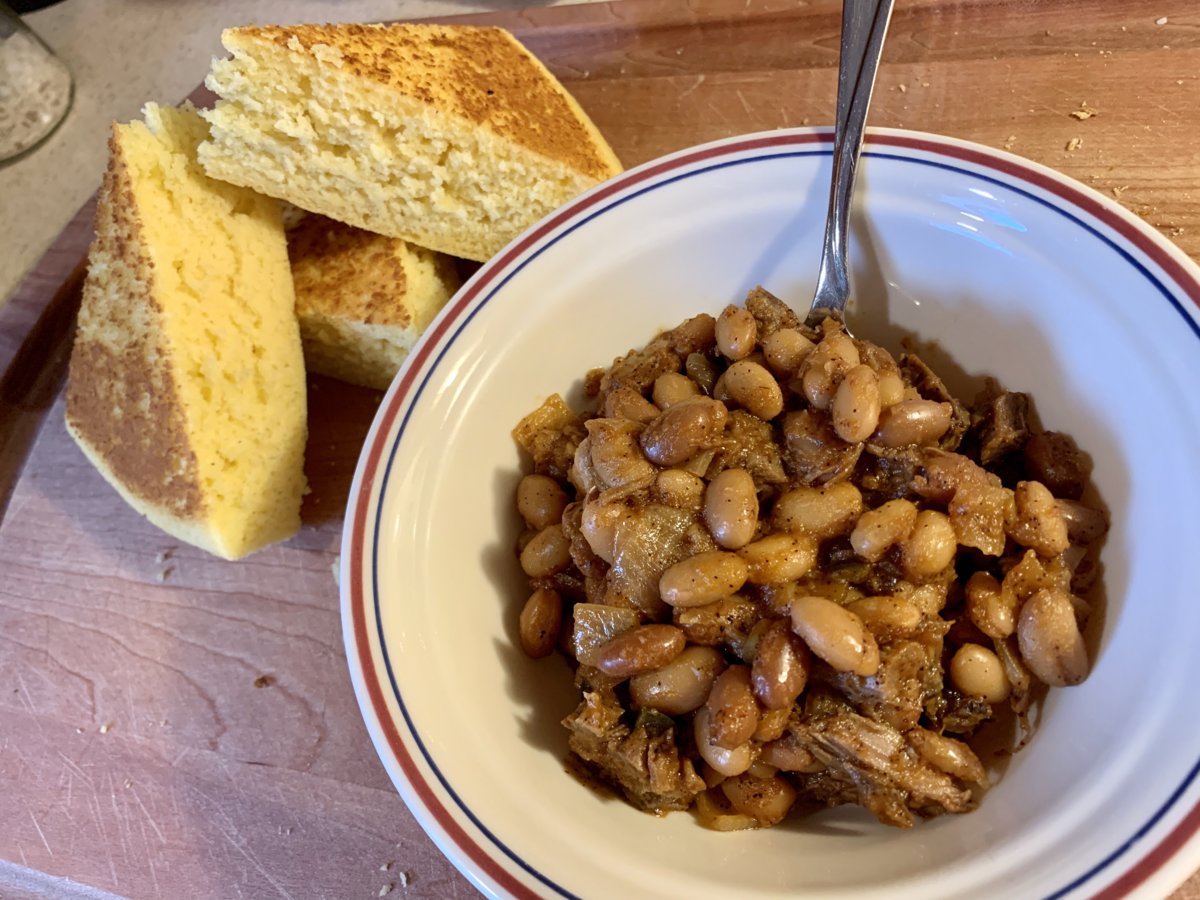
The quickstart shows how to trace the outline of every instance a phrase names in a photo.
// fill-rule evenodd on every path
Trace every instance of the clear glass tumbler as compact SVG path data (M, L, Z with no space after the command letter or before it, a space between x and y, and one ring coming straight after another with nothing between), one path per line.
M65 116L71 105L73 90L72 78L67 68L6 4L0 2L0 162L6 161L31 149L51 134Z

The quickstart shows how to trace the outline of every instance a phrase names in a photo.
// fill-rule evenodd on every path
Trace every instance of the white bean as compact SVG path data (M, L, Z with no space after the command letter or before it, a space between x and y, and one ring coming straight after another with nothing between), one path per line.
M831 409L833 427L838 436L849 443L856 443L867 439L875 430L879 420L881 406L877 377L872 369L861 364L848 370L835 391Z
M725 308L716 320L715 333L717 346L722 355L731 360L740 360L750 355L757 342L757 324L752 314L743 308L730 305Z
M780 328L762 341L763 354L768 365L773 372L781 376L789 376L798 371L804 359L816 345L796 329Z
M697 396L677 403L666 410L656 419L647 425L640 438L641 449L652 462L665 467L676 466L687 461L701 451L716 445L723 432L727 417L727 410L723 403L710 398ZM588 422L589 430L593 422Z
M857 555L870 562L877 562L894 545L906 539L911 532L916 522L918 511L913 503L905 499L895 499L886 502L877 508L863 512L850 535L850 542Z
M593 500L584 503L581 518L580 530L592 551L603 560L611 565L614 561L616 550L616 535L619 527L630 515L629 509L620 502L602 503Z
M815 542L807 535L787 532L768 535L739 549L737 553L747 566L747 579L750 583L759 585L784 583L796 580L811 571L816 562L817 550Z
M827 598L815 596L801 596L793 601L791 609L792 628L808 645L813 652L836 670L866 676L874 675L880 664L880 653L875 639L858 616Z
M710 551L694 555L669 567L660 578L659 589L662 600L672 607L692 607L705 605L736 593L745 583L749 574L746 564L735 554L722 551Z
M557 481L547 475L531 474L523 477L517 488L517 506L519 512L529 526L539 530L555 523L560 522L568 501L567 495Z
M691 645L687 647L677 656L665 665L653 671L634 676L629 682L630 694L634 708L653 708L667 715L681 715L694 711L705 703L715 679L725 666L724 657L717 648Z
M560 524L554 524L537 533L520 553L520 564L525 574L532 578L548 577L566 569L571 563L569 542Z
M900 399L884 405L878 420L878 426L871 439L873 443L886 447L893 448L911 445L924 445L931 444L943 436L952 423L953 407L950 403L944 403L923 399ZM889 399L892 399L892 387L889 385Z
M862 511L862 494L856 486L844 481L818 488L810 487L796 488L780 496L773 512L773 522L777 528L787 531L803 531L819 538L828 537L843 533L851 527Z
M749 742L757 729L759 721L759 708L752 689L750 667L743 665L732 665L717 677L705 705L709 718L710 740L719 747L731 750Z
M918 513L911 532L902 543L902 566L906 576L912 580L923 580L937 575L953 562L957 549L957 537L948 517L944 514L935 510L923 510Z
M1021 610L1017 625L1017 635L1021 656L1035 676L1049 686L1065 686L1079 683L1086 677L1089 666L1086 648L1076 620L1075 609L1070 595L1063 590L1042 589L1026 600Z
M1013 493L1016 510L1016 521L1008 529L1008 533L1017 543L1034 550L1041 556L1052 557L1064 552L1070 544L1067 524L1053 495L1042 483L1035 481L1024 481L1017 484Z
M696 382L685 375L675 372L670 372L659 376L654 383L652 393L654 403L660 410L664 410L691 397L699 395L700 389Z
M743 469L734 468L721 471L708 485L705 493L703 514L705 522L718 545L727 549L737 549L747 544L753 538L757 524L759 504L753 477Z
M759 363L746 359L732 364L722 376L723 387L733 401L755 416L767 422L782 413L784 405L782 390L773 375Z
M699 476L683 469L665 469L658 473L654 488L657 498L664 504L678 509L689 510L699 510L704 502L706 487L704 480Z
M780 776L756 777L748 772L721 782L721 789L736 813L751 816L761 827L770 827L782 821L790 810L797 797L796 789L786 780Z
M999 703L1007 699L1011 691L1011 686L999 657L990 649L978 644L968 642L962 645L951 659L949 675L954 685L966 695L980 698L992 704Z
M702 706L696 712L694 718L694 737L697 750L703 760L717 772L726 777L732 777L741 774L749 769L754 761L753 749L748 742L732 749L720 747L711 742L711 734L709 714L706 708Z
M524 605L519 617L519 634L522 647L525 653L532 658L540 658L549 655L557 644L562 622L562 597L554 590L540 589L531 594Z

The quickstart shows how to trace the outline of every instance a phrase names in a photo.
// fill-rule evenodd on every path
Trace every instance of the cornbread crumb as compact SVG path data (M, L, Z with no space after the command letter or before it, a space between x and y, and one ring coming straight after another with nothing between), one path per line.
M296 299L296 308L308 371L385 391L414 343L461 283L452 259L398 239L367 232L318 215L309 215L287 235Z
M621 170L620 163L584 112L543 65L503 29L406 24L402 25L317 25L229 28L221 38L233 58L215 61L205 84L220 97L214 109L204 114L212 128L212 138L200 147L200 158L209 174L355 226L459 257L485 261L529 225L569 199Z
M298 530L306 427L304 371L285 244L277 201L207 178L196 159L196 148L206 135L206 125L194 110L148 106L144 120L112 127L110 158L96 212L96 237L92 245L67 383L66 426L87 457L128 503L169 534L221 556L235 559Z

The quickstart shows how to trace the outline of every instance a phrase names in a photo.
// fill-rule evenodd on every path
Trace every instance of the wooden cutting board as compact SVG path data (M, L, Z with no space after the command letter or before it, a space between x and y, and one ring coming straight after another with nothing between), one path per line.
M84 208L0 313L0 773L0 896L73 892L86 885L118 894L146 896L469 896L473 890L427 839L395 793L373 752L347 678L332 572L340 544L341 514L357 454L380 395L315 378L311 382L308 472L312 487L299 537L237 564L220 561L170 539L135 515L85 462L62 428L61 386L92 213ZM1008 149L1053 167L1119 199L1197 258L1200 246L1200 10L1188 0L1057 0L913 0L897 6L872 110L871 124L935 131ZM704 140L757 130L832 122L840 5L832 0L626 0L622 2L504 12L457 20L508 26L565 82L629 166ZM1200 878L1193 878L1176 896L1200 899Z

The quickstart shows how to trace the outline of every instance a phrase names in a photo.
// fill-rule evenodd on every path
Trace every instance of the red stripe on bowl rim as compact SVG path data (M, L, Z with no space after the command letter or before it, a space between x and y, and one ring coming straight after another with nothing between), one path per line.
M463 828L423 776L392 719L376 668L372 664L362 564L368 527L367 516L381 459L396 419L421 370L446 333L475 299L518 259L556 229L614 195L662 175L714 159L759 150L832 143L832 133L822 130L757 135L709 145L618 175L592 192L566 204L485 264L419 343L377 416L371 442L364 450L359 466L362 475L355 495L349 499L353 510L349 549L349 601L357 660L347 659L357 668L368 695L372 711L394 759L422 805L444 834L495 886L515 898L535 900L540 896L519 880ZM1164 246L1163 239L1139 226L1123 208L1114 207L1087 188L1022 159L989 149L912 133L868 131L866 149L889 146L951 158L1000 173L1060 198L1122 237L1143 254L1200 310L1200 278ZM1197 803L1162 840L1095 896L1106 899L1124 896L1157 872L1200 830L1200 807Z

